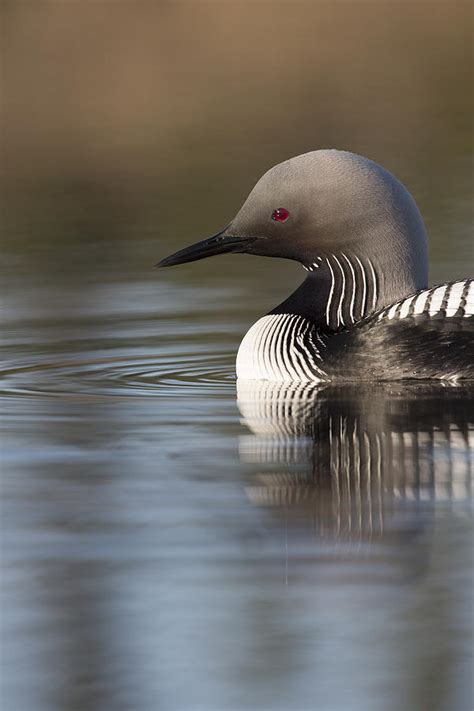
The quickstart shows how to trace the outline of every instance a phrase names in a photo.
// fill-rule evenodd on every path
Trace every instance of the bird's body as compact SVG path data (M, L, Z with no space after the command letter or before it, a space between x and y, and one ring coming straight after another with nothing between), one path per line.
M261 380L339 382L400 380L405 379L442 379L452 381L469 378L474 379L474 318L474 280L463 280L420 291L370 316L337 331L328 331L310 319L290 313L270 314L258 320L245 335L237 354L237 374L239 378Z
M213 237L180 251L160 263L163 267L225 252L238 251L299 261L309 273L302 285L281 304L253 325L243 339L237 357L237 376L241 378L292 381L331 381L425 379L474 379L474 280L468 279L427 288L427 238L422 218L412 197L393 175L368 159L344 151L322 150L302 155L274 167L261 178L237 215L227 228Z

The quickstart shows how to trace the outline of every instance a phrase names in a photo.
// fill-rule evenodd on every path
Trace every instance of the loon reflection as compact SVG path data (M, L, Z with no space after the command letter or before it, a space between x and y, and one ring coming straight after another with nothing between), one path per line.
M238 380L237 385L237 402L245 424L253 434L241 436L239 447L241 460L258 464L261 471L255 474L246 489L249 499L254 504L284 510L286 521L293 515L299 519L306 512L320 537L327 540L374 540L398 531L423 527L425 518L432 513L434 502L458 503L461 512L472 505L472 454L474 442L474 388L424 385L375 385L367 388L322 386L315 384Z

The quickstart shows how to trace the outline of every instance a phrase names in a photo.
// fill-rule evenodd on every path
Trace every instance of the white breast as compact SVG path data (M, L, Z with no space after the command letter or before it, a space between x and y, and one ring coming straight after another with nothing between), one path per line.
M245 336L238 350L236 368L238 378L247 379L282 381L315 381L327 379L321 367L321 356L320 351L324 346L312 323L300 316L285 314L266 315L258 320L250 329Z

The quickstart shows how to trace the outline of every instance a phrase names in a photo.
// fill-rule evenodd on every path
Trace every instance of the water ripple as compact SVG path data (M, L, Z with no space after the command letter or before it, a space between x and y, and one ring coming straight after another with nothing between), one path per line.
M3 368L0 372L0 394L8 396L31 395L86 395L119 396L182 396L227 393L235 386L234 355L230 352L207 354L173 353L164 355L116 356L100 358L88 358L48 361Z

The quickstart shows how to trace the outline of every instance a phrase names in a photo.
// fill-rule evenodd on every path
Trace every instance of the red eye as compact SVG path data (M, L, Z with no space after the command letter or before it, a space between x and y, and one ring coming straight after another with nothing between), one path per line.
M272 220L280 222L284 222L288 219L289 215L289 211L285 208L281 207L274 210L272 214Z

